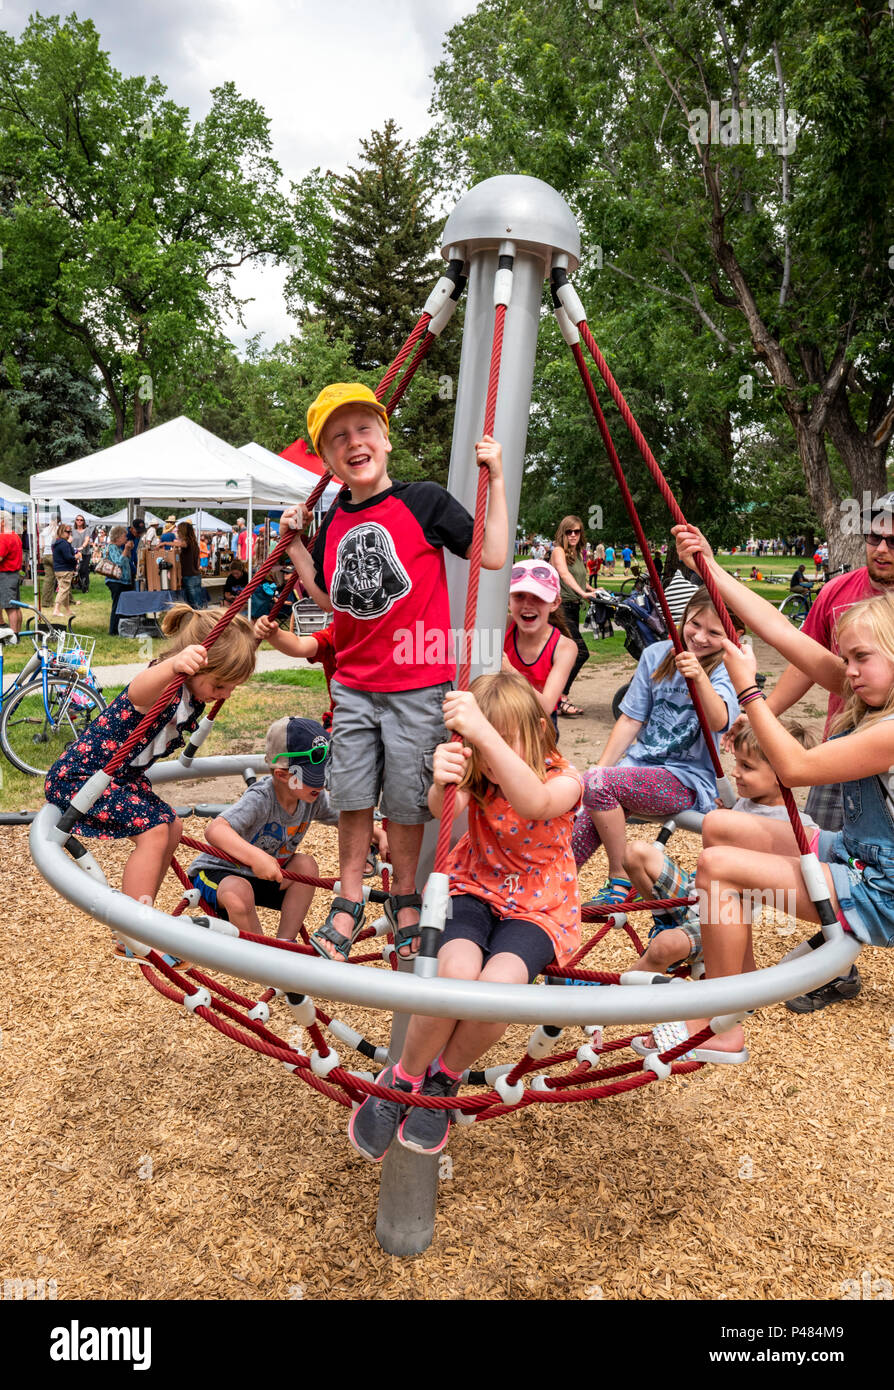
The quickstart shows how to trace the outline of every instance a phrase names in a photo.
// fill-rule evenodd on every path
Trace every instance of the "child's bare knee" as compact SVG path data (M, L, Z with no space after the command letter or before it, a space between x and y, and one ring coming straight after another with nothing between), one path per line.
M651 847L648 843L640 840L635 840L627 843L624 854L624 862L628 868L638 869L644 866L648 853Z

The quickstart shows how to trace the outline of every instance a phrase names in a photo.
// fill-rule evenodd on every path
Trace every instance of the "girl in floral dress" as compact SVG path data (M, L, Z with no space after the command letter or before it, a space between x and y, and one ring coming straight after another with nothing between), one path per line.
M171 640L159 658L140 673L80 737L70 743L46 776L46 800L64 809L92 774L103 768L176 676L183 677L182 685L150 727L142 745L73 828L74 835L104 839L130 838L135 846L123 871L122 892L138 900L152 904L180 838L183 826L171 807L152 790L147 773L151 765L185 743L201 718L205 703L225 699L254 672L256 645L250 622L237 616L208 652L201 644L224 612L222 608L195 611L187 604L176 604L165 614L162 629Z

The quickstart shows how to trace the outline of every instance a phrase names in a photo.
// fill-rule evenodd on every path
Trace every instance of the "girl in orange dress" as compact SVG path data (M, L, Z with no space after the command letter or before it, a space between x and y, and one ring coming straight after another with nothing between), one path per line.
M512 672L479 677L468 691L450 691L444 699L444 723L466 741L439 745L434 754L434 781L428 797L431 812L439 817L447 784L457 783L456 814L468 807L470 828L453 849L450 865L451 910L438 952L439 977L528 984L553 961L565 965L580 947L580 898L571 841L575 810L581 798L581 781L575 769L558 753L554 730L526 679ZM401 1058L376 1078L384 1087L442 1097L456 1095L463 1071L500 1039L507 1024L416 1016L410 1022ZM352 1115L349 1140L364 1157L380 1162L396 1134L403 1146L422 1153L438 1153L447 1143L452 1113L447 1109L430 1110L370 1095Z

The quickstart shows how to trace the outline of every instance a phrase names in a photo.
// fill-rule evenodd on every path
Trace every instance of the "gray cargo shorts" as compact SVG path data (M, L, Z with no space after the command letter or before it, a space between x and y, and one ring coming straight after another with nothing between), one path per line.
M433 749L450 738L443 721L442 700L453 684L449 682L407 691L363 691L330 681L334 707L329 778L330 804L335 811L354 811L378 806L383 816L399 824L419 824L432 819L427 799L432 780Z

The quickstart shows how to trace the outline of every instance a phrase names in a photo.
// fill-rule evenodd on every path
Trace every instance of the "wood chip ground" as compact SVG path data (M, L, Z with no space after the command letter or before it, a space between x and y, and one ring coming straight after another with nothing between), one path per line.
M454 1129L443 1171L434 1241L425 1255L406 1262L383 1253L373 1236L380 1169L359 1159L346 1142L346 1111L293 1079L281 1066L230 1042L150 989L137 969L113 958L109 931L56 896L31 865L25 829L0 829L0 888L4 902L0 1003L0 1137L4 1195L0 1215L0 1278L56 1279L59 1299L764 1299L838 1300L852 1279L894 1280L892 1250L891 1101L894 1072L894 954L869 950L859 959L865 987L856 1001L800 1018L775 1005L748 1023L749 1066L711 1069L596 1104L535 1107L491 1123ZM770 964L794 944L771 918L757 932L759 964ZM337 1012L376 1041L387 1042L388 1019L345 1006ZM619 932L586 963L612 969L633 958ZM336 872L334 833L321 827L311 834L322 872ZM512 1028L491 1060L514 1060L523 1051L529 1028ZM97 850L112 882L119 882L126 844ZM581 875L585 895L601 883L605 866L597 857ZM271 1026L284 1037L293 1025L283 1002L274 1003ZM693 867L699 841L679 835L674 848ZM159 905L173 908L179 893L169 877ZM569 1029L562 1046L578 1046L584 1035ZM347 1066L369 1065L342 1048ZM311 915L323 919L320 894Z

